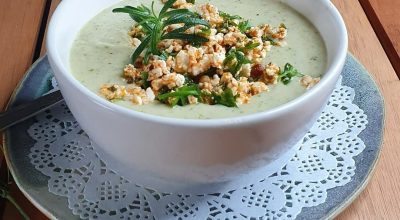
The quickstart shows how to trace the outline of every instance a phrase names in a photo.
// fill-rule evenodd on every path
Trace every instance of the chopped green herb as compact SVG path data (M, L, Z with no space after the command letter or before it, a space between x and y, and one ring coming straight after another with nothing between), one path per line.
M212 94L212 95L216 104L225 105L223 106L232 107L237 107L236 101L236 97L233 94L232 90L230 88L226 88L220 95L214 94L216 93Z
M239 52L236 53L237 65L236 63L235 69L234 67L231 71L234 73L237 73L243 64L248 64L252 62L246 57L245 57L243 53L239 51Z
M227 32L229 27L232 26L238 26L238 23L244 19L240 16L238 15L231 15L222 11L219 11L219 15L223 18L224 22L223 22L222 26L219 27L220 30L218 31Z
M239 20L243 19L241 16L237 15L231 15L225 12L221 11L219 11L219 14L223 19L228 20Z
M289 63L288 63L284 66L284 70L280 72L279 77L280 81L285 85L289 84L291 81L293 77L298 77L305 76L301 73Z
M227 53L226 52L226 56L223 62L223 65L226 66L232 64L232 63L236 57L236 53L235 55L236 50L232 49Z
M265 42L266 41L270 41L271 45L275 46L279 44L278 43L276 39L271 36L267 35L268 36L262 36L262 40Z
M227 54L227 55L223 63L224 67L228 67L229 71L235 76L240 69L242 65L250 63L252 63L244 54L242 51L238 51L234 49L231 49Z
M173 107L174 106L178 105L183 106L188 104L188 97L192 95L198 98L200 97L201 93L197 85L186 85L176 89L176 91L169 92L162 94L158 95L157 98L159 101L167 104Z
M243 21L239 22L238 27L239 30L243 33L244 33L250 29L251 28L249 20L245 20L247 21Z
M141 75L142 80L141 78L141 85L143 86L140 86L144 89L148 89L146 88L150 87L150 82L148 80L149 75L148 72L142 72Z
M260 44L260 43L252 41L252 42L247 43L245 46L245 47L239 49L239 51L246 51L251 50L259 46Z

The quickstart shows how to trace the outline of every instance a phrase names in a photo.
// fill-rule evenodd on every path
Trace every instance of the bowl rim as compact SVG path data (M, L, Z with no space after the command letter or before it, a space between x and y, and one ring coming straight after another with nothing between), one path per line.
M52 17L48 28L46 45L48 49L48 55L50 62L57 66L59 71L54 71L56 78L58 74L62 75L69 83L86 96L94 103L115 113L132 118L136 118L146 121L168 125L190 127L224 127L238 125L249 125L281 116L299 107L302 103L316 95L320 91L339 75L347 55L348 43L348 36L346 27L342 17L337 9L331 1L318 1L325 5L337 23L339 30L339 37L338 41L340 42L338 52L333 56L333 60L327 68L321 80L318 84L301 95L290 101L281 105L267 110L246 115L241 115L232 117L211 119L190 119L161 116L137 111L110 102L99 96L79 82L67 69L61 60L57 50L55 41L57 37L56 26L62 15L63 8L71 1L62 1L57 8Z

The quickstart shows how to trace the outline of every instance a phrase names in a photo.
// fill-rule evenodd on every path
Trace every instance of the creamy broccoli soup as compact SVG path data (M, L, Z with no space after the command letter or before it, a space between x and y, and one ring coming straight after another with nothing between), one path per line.
M127 12L132 9L124 6L133 6L142 10L138 15L154 16L138 5L142 3L151 10L151 0L125 0L101 12L86 24L79 33L72 47L70 55L70 67L74 76L85 86L92 91L116 104L141 112L169 117L203 119L232 117L264 111L291 101L302 94L319 81L326 68L326 50L322 39L317 30L301 15L283 3L277 0L215 0L211 1L197 0L194 5L183 0L179 0L169 9L164 12L164 23L170 18L172 24L160 29L158 38L152 36L148 39L158 39L157 44L152 48L153 40L149 41L142 53L130 56L146 42L149 35L145 28L156 28L153 23L146 23L144 27L137 24ZM173 22L180 12L187 13L184 23ZM154 8L157 16L164 4L160 1L156 0ZM179 11L167 14L175 8L188 9L190 12ZM197 23L192 25L189 21Z

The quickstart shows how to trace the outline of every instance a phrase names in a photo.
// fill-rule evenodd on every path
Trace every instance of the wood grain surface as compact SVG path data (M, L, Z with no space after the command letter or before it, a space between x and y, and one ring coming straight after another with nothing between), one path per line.
M46 51L46 41L47 27L51 17L57 6L61 1L62 0L51 0L51 3L49 7L48 18L46 22L46 29L44 33L44 36L42 40L40 55L41 56L45 55Z
M386 52L397 74L400 79L400 24L399 20L400 0L360 0L361 4L368 16L370 22L378 36L382 45Z
M1 68L0 75L0 110L4 107L8 101L10 95L26 71L34 61L35 50L45 51L41 48L37 48L37 42L43 40L39 38L39 33L43 19L47 19L46 6L46 0L0 0L0 64ZM39 211L24 197L15 184L10 185L10 191L13 196L32 219L46 219L46 217ZM7 203L2 213L2 219L7 220L15 220L22 219L13 205ZM52 4L52 11L60 1L58 0L50 1ZM4 176L1 181L7 181L8 177ZM0 156L0 161L4 163L2 156ZM4 167L3 163L0 164Z
M31 65L37 41L38 33L40 26L44 8L45 0L1 0L0 7L0 49L1 47L0 64L1 68L0 73L0 109L3 109L11 93L19 81L26 70Z
M400 110L399 106L400 100L400 82L381 44L360 4L357 0L332 0L342 14L346 22L349 33L349 49L365 66L372 74L381 90L385 99L386 113L386 120L384 141L382 154L374 175L366 189L337 219L343 220L362 219L400 219ZM0 15L0 40L1 49L3 46L8 46L10 51L19 51L23 54L32 54L32 50L29 46L35 43L22 40L16 35L12 37L3 36L3 25L13 31L13 27L23 25L24 19L19 18L12 21L3 16L3 2L8 2L8 4L16 4L24 2L44 2L39 0L1 0ZM2 93L10 94L13 86L29 65L31 61L29 56L25 55L24 59L20 56L11 58L5 56L3 52L0 56L0 65L7 65L9 63L15 63L18 69L8 67L16 76L0 73L0 103L5 103L8 97ZM30 205L28 201L19 194L17 190L13 190L13 194L19 195L18 200L24 207L32 217L32 219L44 219L46 218ZM12 207L7 206L2 219L18 219L20 218ZM38 29L38 23L35 23L37 29L29 27L29 36L35 36ZM29 7L23 17L34 14ZM38 14L43 10L42 6L38 8L37 4L35 9ZM21 68L21 63L26 65ZM14 13L16 13L18 7L16 7ZM3 43L3 39L8 41ZM28 21L32 22L32 18Z
M346 22L349 34L349 49L365 66L374 77L381 90L385 100L386 114L386 120L383 150L374 175L370 183L365 190L356 201L337 218L340 219L400 219L400 116L399 112L400 94L400 82L385 53L366 16L363 11L359 2L354 0L334 0L335 5L339 8Z

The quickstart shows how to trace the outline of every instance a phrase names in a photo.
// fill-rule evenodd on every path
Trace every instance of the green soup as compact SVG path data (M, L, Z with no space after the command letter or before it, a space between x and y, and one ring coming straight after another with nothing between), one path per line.
M86 24L79 33L72 47L70 55L70 64L73 75L85 86L95 93L99 95L99 88L106 83L125 84L121 77L123 67L130 62L129 58L132 53L128 33L133 24L133 20L126 14L118 14L112 13L112 9L118 6L145 4L150 6L151 0L125 0L112 7L108 8L101 12ZM231 14L236 14L250 20L252 26L266 23L276 26L283 22L288 29L287 45L283 47L273 47L264 60L265 64L271 62L283 67L286 63L290 63L303 73L315 77L321 76L325 72L327 55L323 40L314 26L301 15L283 3L277 0L235 0L231 1L219 0L209 2L222 10ZM167 117L182 118L207 119L214 118L223 118L249 114L268 110L288 102L303 94L306 90L299 82L300 78L295 78L292 82L287 85L280 83L269 87L270 91L252 97L250 103L241 105L236 108L231 108L220 105L211 105L201 104L172 107L156 102L144 105L135 105L129 101L117 101L113 103L138 111ZM208 1L197 0L195 4L201 4ZM162 7L160 1L156 1L156 7Z

